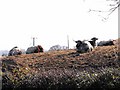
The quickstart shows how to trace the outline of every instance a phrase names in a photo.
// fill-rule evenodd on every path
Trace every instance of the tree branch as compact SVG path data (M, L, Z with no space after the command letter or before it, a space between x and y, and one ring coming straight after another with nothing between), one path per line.
M106 11L102 10L97 10L89 9L88 13L89 12L92 12L90 11L101 13L108 13L107 16L108 17L118 8L120 7L120 5L119 0L106 0L106 2L107 2L111 1L109 5L110 7L110 9ZM100 16L106 20L108 18L103 17L104 16L98 15ZM84 1L85 1L86 0L84 0Z

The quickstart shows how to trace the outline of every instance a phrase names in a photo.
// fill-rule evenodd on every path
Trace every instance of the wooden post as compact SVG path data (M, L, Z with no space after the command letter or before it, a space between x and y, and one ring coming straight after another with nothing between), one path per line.
M67 40L68 48L69 50L69 35L67 35Z
M35 39L38 39L36 37L32 37L33 41L33 46L35 46Z

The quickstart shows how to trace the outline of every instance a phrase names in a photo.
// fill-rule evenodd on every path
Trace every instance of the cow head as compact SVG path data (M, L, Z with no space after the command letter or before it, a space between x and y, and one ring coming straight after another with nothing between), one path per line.
M43 49L41 45L38 45L37 48L38 48L38 52L43 52Z
M93 41L95 41L99 39L95 37L94 37L90 39Z
M92 45L87 41L81 41L79 40L74 42L78 43L76 45L77 52L81 53L85 53L85 52L89 51L90 47L89 45Z

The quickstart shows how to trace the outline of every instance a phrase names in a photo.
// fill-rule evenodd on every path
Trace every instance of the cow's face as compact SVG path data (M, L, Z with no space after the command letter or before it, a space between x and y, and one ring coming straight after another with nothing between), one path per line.
M83 42L79 40L78 41L74 41L78 44L76 46L78 47L82 45Z
M82 42L77 42L76 48L77 50L77 52L82 53L84 53L88 51L89 49L89 47L87 43L80 41Z

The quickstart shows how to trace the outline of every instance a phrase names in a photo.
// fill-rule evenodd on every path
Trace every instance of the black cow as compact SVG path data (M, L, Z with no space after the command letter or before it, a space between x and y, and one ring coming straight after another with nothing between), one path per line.
M98 46L107 46L114 45L114 40L110 40L108 41L100 41L98 44Z
M29 47L26 52L26 54L36 53L43 52L43 49L41 45L36 46L30 47Z
M8 56L19 55L23 54L22 53L22 51L16 46L14 47L9 51Z

